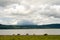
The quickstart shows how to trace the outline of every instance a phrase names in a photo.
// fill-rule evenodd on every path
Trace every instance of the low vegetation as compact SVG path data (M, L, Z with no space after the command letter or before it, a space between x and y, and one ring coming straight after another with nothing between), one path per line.
M0 35L0 40L60 40L60 35L47 35L47 36L44 36L44 35ZM46 34L45 34L46 35Z

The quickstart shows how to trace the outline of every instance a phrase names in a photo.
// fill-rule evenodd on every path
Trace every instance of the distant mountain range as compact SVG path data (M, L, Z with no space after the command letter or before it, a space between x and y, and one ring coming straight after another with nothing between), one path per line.
M0 29L45 29L56 28L60 28L60 24L53 24L41 25L6 25L0 24Z

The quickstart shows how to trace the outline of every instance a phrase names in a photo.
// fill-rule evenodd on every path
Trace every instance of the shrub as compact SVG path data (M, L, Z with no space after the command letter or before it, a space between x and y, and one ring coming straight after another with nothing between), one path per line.
M16 34L19 35L21 34Z
M25 35L30 35L28 33Z
M44 36L47 36L49 34L45 33Z
M14 33L13 35L15 35Z

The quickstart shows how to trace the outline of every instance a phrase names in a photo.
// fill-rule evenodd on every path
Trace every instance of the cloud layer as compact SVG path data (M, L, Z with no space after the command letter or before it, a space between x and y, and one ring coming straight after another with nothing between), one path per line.
M60 1L58 0L7 0L9 1L5 0L0 0L0 23L3 24L8 24L13 25L11 24L15 25L13 24L18 24L19 22L22 23L20 22L25 20L28 22L29 21L31 25L32 23L40 25L41 24L47 24L56 23L60 23ZM23 22L23 23L24 23L25 22Z

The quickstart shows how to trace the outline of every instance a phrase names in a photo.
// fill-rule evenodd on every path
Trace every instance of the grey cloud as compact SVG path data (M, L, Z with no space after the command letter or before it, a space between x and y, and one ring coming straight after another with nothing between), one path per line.
M10 1L9 0L7 1L7 0L5 0L4 1L3 0L2 1L0 0L0 6L6 6L5 8L2 9L0 9L0 14L1 16L0 16L0 20L2 20L2 23L5 22L6 24L12 24L12 23L15 23L16 24L17 23L17 24L22 24L25 25L26 22L26 24L29 23L29 24L37 24L37 23L41 24L42 23L42 24L46 24L46 23L57 23L57 20L60 20L60 11L59 10L60 10L60 8L59 7L60 7L60 5L56 5L58 1L58 0L55 1L53 0L53 1L52 0L49 0L49 1L48 0L44 0L45 1L39 0L39 2L41 1L42 2L42 4L40 5L40 3L38 4L38 2L37 2L37 5L35 5L35 3L32 2L33 4L30 5L28 0L27 3L24 4L21 4L21 7L19 3L20 3L19 1L16 0L16 1L13 0L13 1L12 0ZM46 4L43 4L43 2L46 3ZM10 20L7 22L7 19ZM54 17L54 18L50 18L50 17ZM5 17L8 17L8 18L5 18ZM26 4L28 3L29 5ZM49 2L49 4L47 4ZM31 7L31 5L33 6ZM54 5L56 5L55 7ZM59 6L58 8L57 6ZM58 19L55 18L58 18ZM21 8L23 8L21 9ZM2 16L4 16L2 17ZM33 20L31 21L31 20ZM31 2L31 1L30 1ZM36 1L35 1L36 2ZM46 2L47 2L47 3ZM56 3L56 4L55 4ZM59 3L58 3L59 4ZM54 4L54 5L53 4ZM60 22L60 21L59 22ZM0 23L1 23L1 22Z
M22 20L22 21L17 23L17 25L35 25L37 24L33 23L33 21L26 20Z
M56 18L60 18L60 10L59 12L60 8L60 5L55 5L57 6L52 5L48 6L45 7L44 5L45 8L43 9L39 9L34 12L35 14L35 12L41 15L44 15L50 17L52 16ZM52 6L52 8L50 7ZM55 7L55 8L54 9L54 7Z
M54 5L60 5L60 0L56 0L57 1L51 3Z
M5 6L11 4L18 4L22 1L20 0L0 0L0 6Z
M42 12L39 14L44 15L50 17L60 18L60 14L56 12L50 11L52 12Z
M11 4L17 4L15 3L20 4L20 3L25 4L34 4L32 5L38 4L36 5L41 4L49 4L60 5L60 0L32 0L34 1L30 0L0 0L0 6L5 6ZM25 3L22 2L25 1Z

